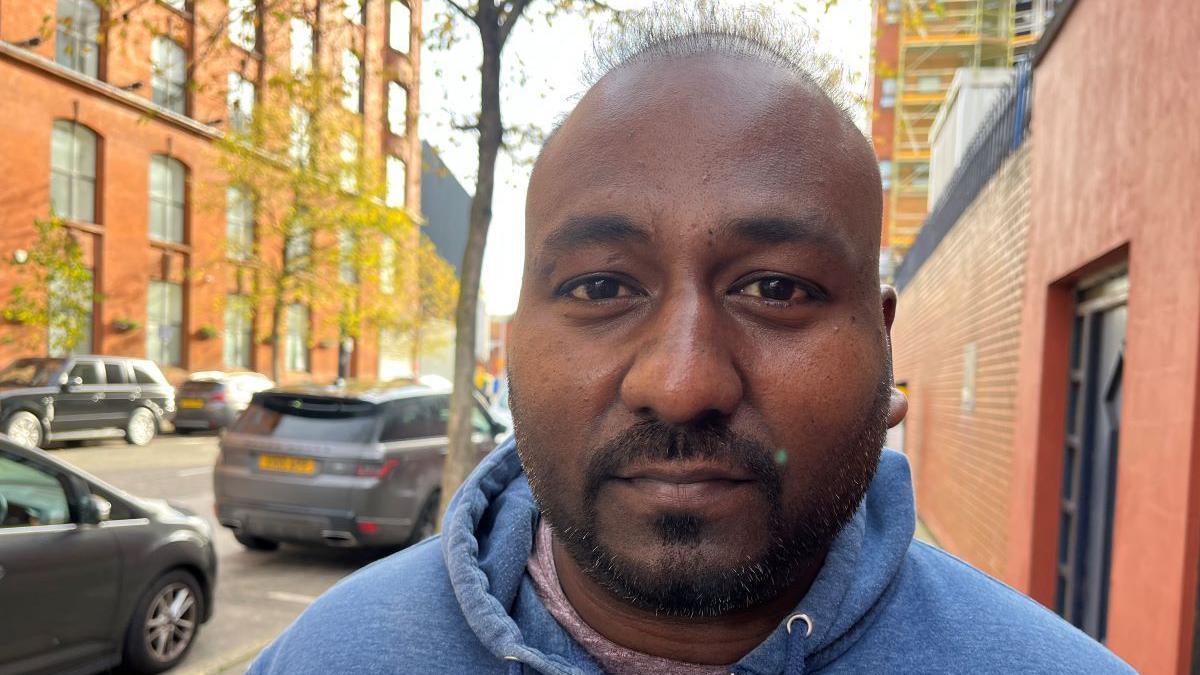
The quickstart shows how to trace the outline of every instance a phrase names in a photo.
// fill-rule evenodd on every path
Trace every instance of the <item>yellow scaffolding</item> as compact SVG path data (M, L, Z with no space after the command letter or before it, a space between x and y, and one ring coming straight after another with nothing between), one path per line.
M1052 0L902 0L898 47L894 133L891 159L893 175L889 206L888 245L897 259L906 252L919 231L927 212L930 148L930 130L958 69L971 68L1006 67L1028 56L1045 23Z

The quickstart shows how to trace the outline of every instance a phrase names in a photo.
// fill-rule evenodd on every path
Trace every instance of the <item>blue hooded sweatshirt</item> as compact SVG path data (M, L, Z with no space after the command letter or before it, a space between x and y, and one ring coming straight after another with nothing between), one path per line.
M511 439L484 459L453 498L440 535L366 567L331 588L259 655L249 672L280 675L354 673L538 673L560 675L602 672L588 654L555 620L541 602L526 571L539 514ZM772 675L778 673L1124 673L1133 671L1101 645L1028 598L944 552L913 539L915 516L909 467L905 456L885 449L875 479L855 516L837 537L820 572L806 596L770 636L729 669L735 674ZM804 621L787 621L801 613L811 621L811 632Z

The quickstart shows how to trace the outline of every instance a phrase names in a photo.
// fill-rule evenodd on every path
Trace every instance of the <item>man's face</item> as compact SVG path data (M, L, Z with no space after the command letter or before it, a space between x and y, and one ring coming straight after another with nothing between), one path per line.
M518 448L536 499L566 550L593 579L637 606L670 614L719 614L763 602L791 582L797 566L819 557L856 508L874 472L883 438L888 393L887 336L893 296L880 294L876 270L881 201L878 177L870 147L825 98L781 68L742 58L712 55L630 65L611 73L586 95L537 163L528 194L525 277L508 356Z

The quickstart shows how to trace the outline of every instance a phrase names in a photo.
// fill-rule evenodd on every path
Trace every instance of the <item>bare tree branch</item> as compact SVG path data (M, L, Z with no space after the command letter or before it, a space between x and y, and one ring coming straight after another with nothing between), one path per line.
M501 46L505 44L507 38L513 27L519 19L530 0L513 0L509 11L503 15L499 29L498 39Z
M461 15L475 23L478 23L478 17L470 12L463 6L454 0L445 0L449 5L461 14Z

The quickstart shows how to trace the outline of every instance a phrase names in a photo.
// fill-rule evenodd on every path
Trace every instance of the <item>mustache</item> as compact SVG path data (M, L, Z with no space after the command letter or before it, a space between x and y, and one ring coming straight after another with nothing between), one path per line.
M585 480L588 496L594 498L606 481L614 477L621 469L637 463L655 463L702 459L744 471L755 478L769 492L777 495L781 484L780 468L773 456L772 449L757 440L738 433L719 420L710 420L684 425L676 425L654 420L646 420L633 425L602 445L593 453L586 471Z

